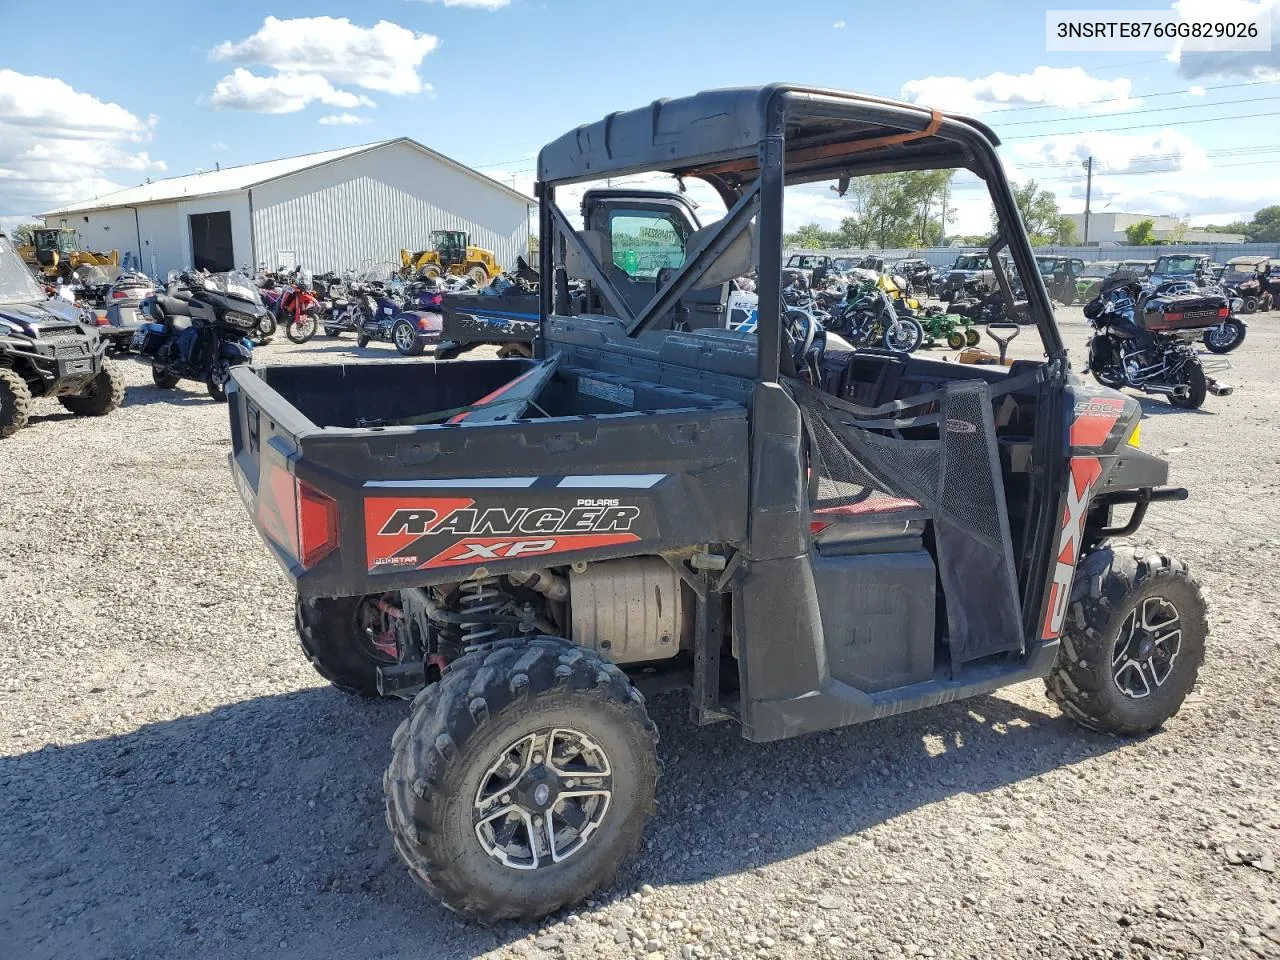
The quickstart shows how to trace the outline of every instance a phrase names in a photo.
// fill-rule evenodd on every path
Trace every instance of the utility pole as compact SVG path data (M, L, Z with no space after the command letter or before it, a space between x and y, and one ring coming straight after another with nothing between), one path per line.
M1084 165L1087 171L1086 199L1084 213L1083 245L1087 246L1089 238L1090 212L1091 191L1093 158L1091 154Z

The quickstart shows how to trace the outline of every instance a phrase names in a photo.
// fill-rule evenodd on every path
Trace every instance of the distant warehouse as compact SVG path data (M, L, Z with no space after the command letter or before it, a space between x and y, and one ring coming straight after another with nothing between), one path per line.
M241 268L302 266L315 271L358 269L371 261L398 260L400 248L425 249L432 229L466 230L472 243L493 251L504 269L527 252L532 199L407 137L377 143L158 180L44 213L45 226L76 228L81 248L132 253L146 272L160 274L189 267L218 271Z

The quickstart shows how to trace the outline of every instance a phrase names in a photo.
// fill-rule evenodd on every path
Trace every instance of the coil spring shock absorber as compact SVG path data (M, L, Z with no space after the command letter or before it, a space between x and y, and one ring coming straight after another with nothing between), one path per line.
M476 621L463 620L460 625L462 647L476 646L497 638L501 632L499 625L485 621L497 613L505 602L502 592L498 587L498 577L493 576L463 582L459 588L460 594L459 605L463 616L476 616Z

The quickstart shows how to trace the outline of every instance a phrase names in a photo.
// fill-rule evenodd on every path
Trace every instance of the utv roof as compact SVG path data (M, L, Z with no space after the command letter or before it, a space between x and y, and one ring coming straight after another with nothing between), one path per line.
M1254 266L1270 260L1271 258L1267 256L1238 256L1227 261L1227 266L1236 265L1247 265Z
M964 143L978 136L995 146L1000 141L987 126L968 118L945 115L921 105L803 85L781 83L755 87L717 89L675 99L657 100L645 107L615 113L565 134L542 148L537 164L541 182L570 182L649 171L743 181L756 178L759 145L769 137L785 136L787 181L794 182L847 173L854 175L882 171L967 165L970 154Z

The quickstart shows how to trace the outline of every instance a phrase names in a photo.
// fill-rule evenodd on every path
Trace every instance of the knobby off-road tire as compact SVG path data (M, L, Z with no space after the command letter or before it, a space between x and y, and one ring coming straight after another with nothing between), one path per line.
M361 621L361 608L367 598L358 597L297 599L295 621L298 638L304 654L318 674L341 691L362 697L373 698L380 696L377 685L377 665L394 663L394 659L379 654L364 633Z
M181 378L174 374L166 372L154 366L152 368L153 382L156 387L162 389L175 389L179 383Z
M32 395L24 379L10 368L0 368L0 439L9 437L24 427L29 419Z
M1122 735L1138 735L1155 729L1176 713L1195 684L1204 656L1208 630L1206 607L1198 582L1189 574L1186 564L1162 553L1140 551L1128 546L1101 547L1085 557L1077 570L1057 661L1046 681L1047 693L1069 718L1093 730ZM1144 612L1149 623L1169 622L1170 610L1177 614L1177 644L1164 646L1156 672L1164 677L1158 681L1148 671L1140 681L1150 692L1138 699L1125 693L1120 685L1139 688L1133 666L1125 666L1133 649L1128 633L1136 611L1140 628Z
M79 395L58 397L59 401L63 407L74 414L82 416L102 416L112 412L122 406L125 391L124 382L113 362L104 359L101 370Z
M384 778L387 822L400 858L427 892L464 916L487 923L511 919L533 919L578 902L612 881L620 862L639 851L645 823L652 812L659 770L656 752L657 730L645 711L643 698L619 668L596 654L559 639L544 637L496 644L461 657L446 670L440 682L424 689L392 739L393 758ZM481 808L481 789L490 787L503 760L521 756L518 746L550 731L585 735L607 760L608 777L574 781L580 789L608 784L609 796L602 815L598 807L585 819L595 827L577 844L561 844L568 854L554 863L543 853L534 869L518 869L503 863L481 844L482 821L494 808ZM524 787L500 787L488 797L497 805L538 795L527 783L540 775L535 764L510 782ZM521 826L497 819L494 837L505 828L508 843L519 843ZM551 753L558 743L552 732Z

